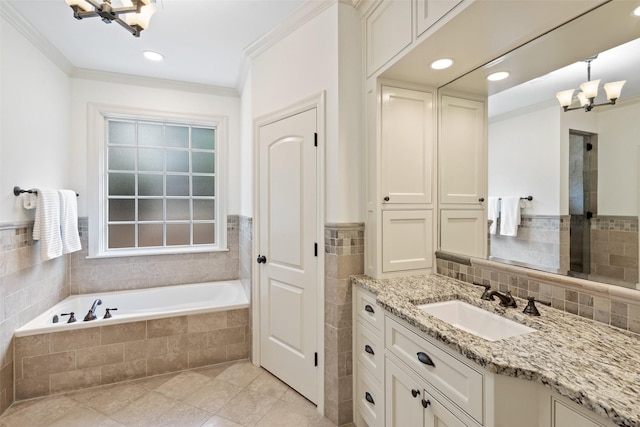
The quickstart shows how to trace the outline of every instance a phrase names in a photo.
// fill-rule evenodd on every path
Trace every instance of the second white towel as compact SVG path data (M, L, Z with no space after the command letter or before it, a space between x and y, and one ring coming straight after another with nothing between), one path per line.
M40 240L40 251L42 262L62 255L62 241L60 231L60 215L61 211L59 194L57 190L47 189L38 189L37 204L33 232L33 240Z
M513 237L517 236L518 228L521 220L520 196L509 196L507 197L502 197L501 202L500 217L501 221L500 226L500 235Z
M65 254L81 250L81 244L78 229L77 200L76 192L69 190L59 190L61 207L60 212L60 231L62 243L62 253Z
M497 230L497 223L499 212L499 203L500 199L498 197L494 197L490 196L488 199L488 220L491 220L492 222L489 229L489 233L492 235L495 235Z

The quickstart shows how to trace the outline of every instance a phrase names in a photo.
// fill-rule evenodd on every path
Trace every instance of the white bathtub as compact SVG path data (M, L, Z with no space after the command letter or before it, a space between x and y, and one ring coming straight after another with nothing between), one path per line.
M76 329L176 316L246 308L249 306L249 301L240 280L224 281L162 287L127 291L98 293L70 296L15 331L15 336L18 337ZM100 299L103 303L97 306L96 313L97 319L92 321L83 321L95 299ZM60 314L74 312L77 322L66 324L68 317ZM112 318L102 319L107 308L117 308L117 311L112 311ZM59 317L59 323L52 323L55 315Z

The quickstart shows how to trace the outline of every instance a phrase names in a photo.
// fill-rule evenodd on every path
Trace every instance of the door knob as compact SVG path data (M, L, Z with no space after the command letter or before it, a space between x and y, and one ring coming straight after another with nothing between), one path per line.
M266 263L266 257L263 255L259 255L257 259L257 263L261 264L262 262L262 264Z
M485 200L482 196L480 199L479 197L479 202L484 202Z
M384 199L385 202L387 202L391 199L390 198L389 196L385 196Z

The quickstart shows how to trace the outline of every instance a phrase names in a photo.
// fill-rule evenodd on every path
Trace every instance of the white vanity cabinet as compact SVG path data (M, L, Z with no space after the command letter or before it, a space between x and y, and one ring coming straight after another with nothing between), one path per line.
M467 99L450 95L440 95L440 121L438 151L440 215L440 249L446 251L482 258L486 257L486 238L488 230L486 213L487 191L487 123L485 102L481 100Z
M354 375L354 422L359 426L384 426L384 349L383 332L384 314L383 309L376 304L374 295L359 287L353 287L354 335L353 339Z

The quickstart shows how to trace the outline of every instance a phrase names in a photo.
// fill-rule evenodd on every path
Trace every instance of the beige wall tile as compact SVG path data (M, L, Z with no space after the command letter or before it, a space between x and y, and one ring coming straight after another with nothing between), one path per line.
M49 353L49 342L50 334L39 334L23 337L19 337L15 339L15 355L17 359L27 356L35 356Z
M145 359L136 360L112 365L105 365L100 367L101 371L101 384L110 384L116 382L140 378L146 376L147 360Z
M221 345L222 346L208 348L199 350L188 351L188 367L191 368L201 367L221 363L227 361L227 356L226 347Z
M178 316L174 317L170 317L161 319L156 319L147 321L147 337L150 338L161 337L173 335L178 335L187 333L187 316Z
M75 351L71 351L67 352L64 352L32 357L27 357L23 358L23 378L27 378L48 375L54 373L74 370L76 367Z
M53 374L50 377L50 385L52 394L93 387L100 385L100 367L93 367L91 368Z
M221 312L216 312L193 315L188 316L188 333L210 331L225 328L227 327L227 315L225 311L219 311Z
M201 332L197 333L194 333L172 336L167 337L168 353L181 353L187 351L197 350L207 348L212 346L210 337L208 332Z
M241 326L245 326L249 324L249 308L243 309L231 310L227 311L227 327Z
M189 357L187 352L182 353L176 353L154 357L147 358L147 376L151 376L170 372L174 372L184 370L189 367Z
M240 327L229 328L208 332L210 346L226 345L240 343L245 341L245 327L239 326Z
M124 343L124 357L125 361L129 361L139 359L147 359L153 357L167 355L167 337L149 339Z
M77 369L82 369L104 365L109 365L124 362L124 343L119 343L110 345L93 347L76 351L76 359Z
M249 354L249 342L243 342L242 343L230 344L226 346L226 361L232 361L239 360L248 358Z
M142 340L146 338L146 322L142 321L140 322L126 323L101 327L101 344L105 345L124 342Z
M16 400L24 400L47 395L50 391L49 384L50 378L48 374L39 376L16 380L15 385L15 396Z
M56 352L65 351L82 348L93 347L100 345L100 330L98 326L94 328L80 329L49 334L50 336L50 352Z
M338 414L338 425L343 425L349 423L353 420L353 401L346 401L339 403Z

